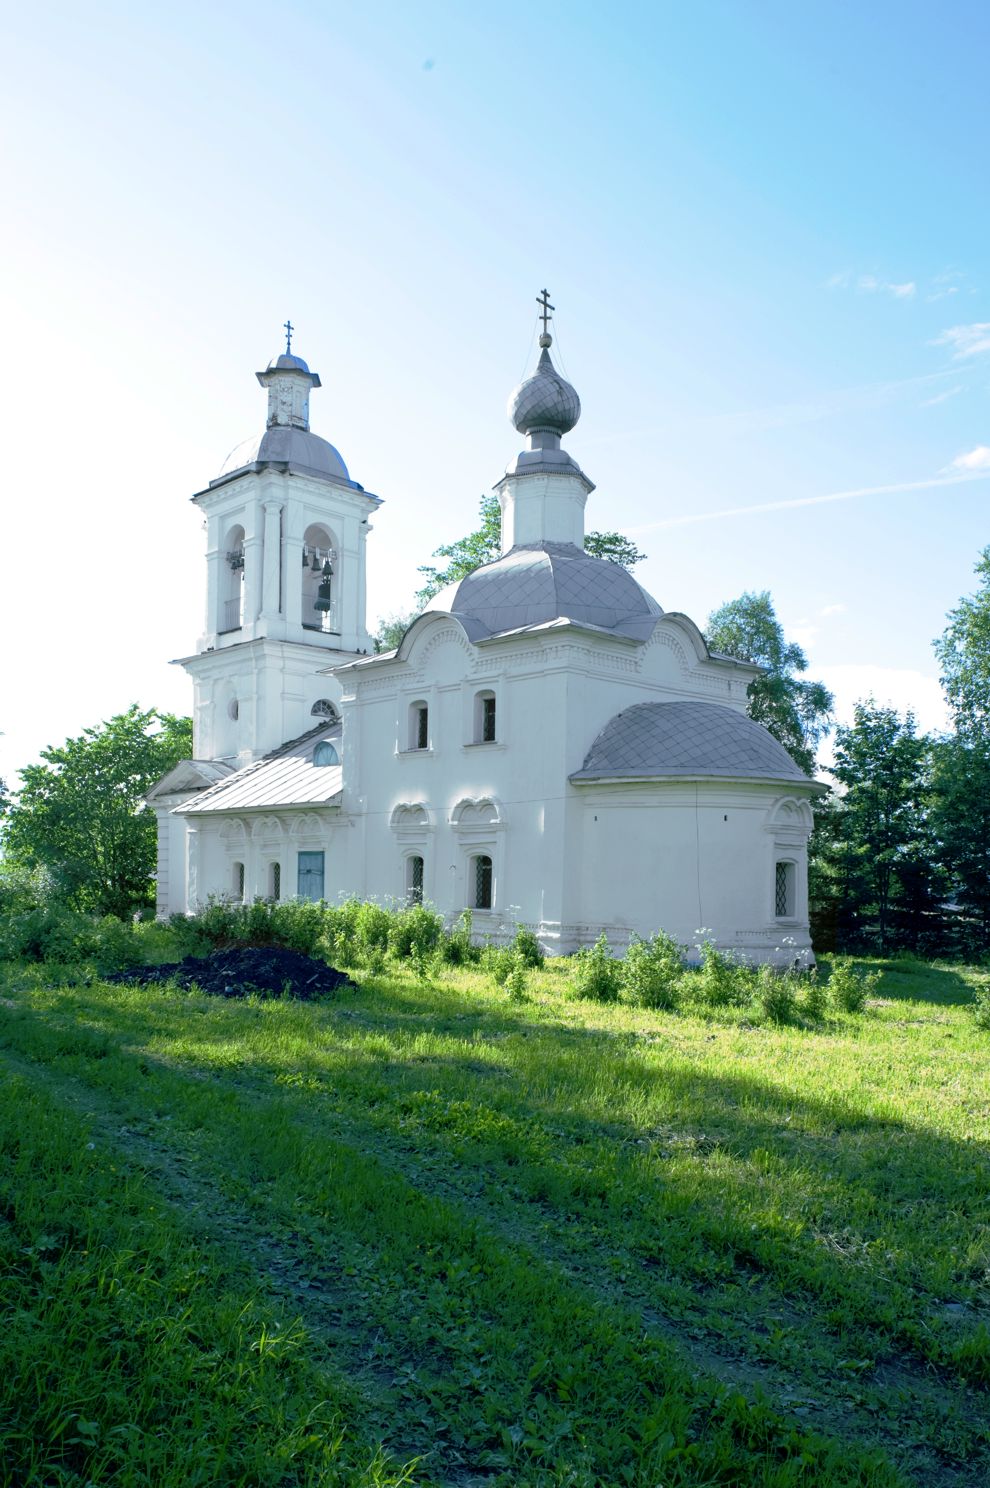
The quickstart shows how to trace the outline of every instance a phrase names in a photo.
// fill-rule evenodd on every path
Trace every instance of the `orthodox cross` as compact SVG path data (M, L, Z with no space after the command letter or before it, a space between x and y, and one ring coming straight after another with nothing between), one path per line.
M291 338L293 327L290 320L288 320L282 324L287 333L286 355L291 354Z
M548 322L550 318L550 312L553 312L555 308L549 301L548 291L545 287L539 296L537 296L537 302L542 306L543 334L548 334Z

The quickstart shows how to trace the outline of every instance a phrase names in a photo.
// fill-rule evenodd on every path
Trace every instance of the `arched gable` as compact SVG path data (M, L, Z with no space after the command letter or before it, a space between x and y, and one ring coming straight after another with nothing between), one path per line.
M504 816L500 804L489 796L482 798L462 798L454 807L451 813L451 825L457 830L469 830L490 829L504 826Z
M430 813L422 803L400 803L393 809L390 819L390 827L396 831L415 831L420 832L430 827Z

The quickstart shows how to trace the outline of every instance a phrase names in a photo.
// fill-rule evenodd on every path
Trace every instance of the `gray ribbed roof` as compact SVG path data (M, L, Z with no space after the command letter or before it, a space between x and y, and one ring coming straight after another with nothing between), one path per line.
M338 765L319 766L314 763L314 748L322 740L332 741L340 752L341 726L339 721L329 726L319 725L205 791L193 802L184 806L177 815L235 812L241 810L287 806L339 804L342 787L342 767Z
M546 543L516 547L496 561L479 568L435 596L428 609L450 612L460 618L472 639L499 634L566 618L638 640L647 640L663 610L622 566L593 557L574 545Z
M341 455L330 443L310 431L282 425L276 425L238 445L227 457L215 480L224 479L236 471L257 463L285 463L305 473L353 485Z
M664 702L633 705L614 716L595 739L581 769L570 777L573 782L615 778L692 777L703 776L812 783L777 740L763 726L727 706L705 702Z

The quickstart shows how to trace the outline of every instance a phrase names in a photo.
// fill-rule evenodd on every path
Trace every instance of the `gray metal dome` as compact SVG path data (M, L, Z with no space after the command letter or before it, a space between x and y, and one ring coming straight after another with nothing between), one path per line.
M311 375L308 365L304 360L290 353L283 353L270 361L266 370L271 371L287 370L296 371Z
M435 596L428 608L432 611L445 611L458 616L472 640L560 620L569 620L642 641L649 637L662 610L653 598L620 565L593 557L573 544L543 543L516 547L496 561L479 568Z
M509 418L519 432L527 435L537 430L548 430L560 436L572 429L580 419L581 405L577 391L554 369L547 345L543 345L536 373L516 387L508 401ZM540 341L550 343L549 335Z
M615 715L598 734L580 769L570 777L573 782L614 778L705 777L748 779L811 784L810 779L766 728L739 712L720 704L687 701L636 704Z
M260 435L256 435L235 447L228 456L215 479L219 481L239 470L257 463L276 463L287 464L303 473L352 484L345 464L337 449L328 442L310 431L283 425L274 425Z

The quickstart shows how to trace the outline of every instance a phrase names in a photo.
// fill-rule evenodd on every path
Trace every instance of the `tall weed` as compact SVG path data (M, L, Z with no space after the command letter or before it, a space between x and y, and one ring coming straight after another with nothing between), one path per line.
M603 931L593 946L582 949L575 958L575 967L572 987L577 996L608 1003L618 1000L622 978L622 968L620 963L611 956L611 949L606 935Z

